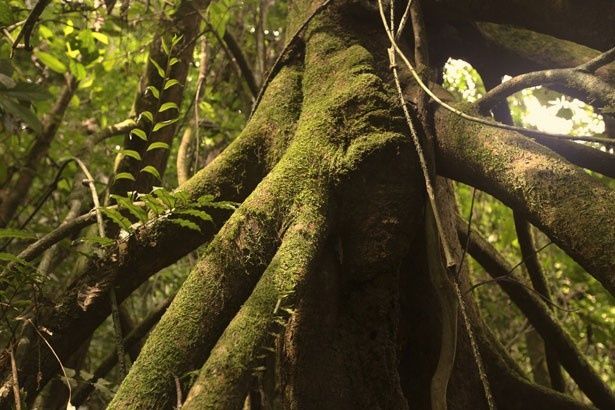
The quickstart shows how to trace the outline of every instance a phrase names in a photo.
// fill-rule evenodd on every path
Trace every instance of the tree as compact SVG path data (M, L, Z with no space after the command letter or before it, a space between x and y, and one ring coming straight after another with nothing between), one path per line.
M615 203L613 146L607 136L565 136L514 127L504 101L512 92L540 84L585 100L609 118L615 102L613 59L615 5L608 1L421 1L390 3L298 0L288 4L286 45L262 83L249 119L238 137L215 159L179 187L177 193L154 190L171 202L170 213L140 224L127 236L108 235L115 239L97 257L90 257L83 272L47 307L24 319L24 341L19 347L11 339L1 359L3 383L0 392L2 408L23 401L27 406L109 315L118 313L113 299L124 300L150 276L203 244L207 245L115 393L109 408L242 408L247 396L250 407L329 408L528 408L584 408L588 405L555 390L562 389L560 364L595 407L614 408L615 396L550 311L551 301L527 222L533 224L584 268L611 296L615 290ZM109 191L114 194L148 193L165 170L180 106L189 83L188 71L207 2L179 1L168 30L154 40L134 112L139 115L124 143L124 157ZM534 384L495 339L472 297L465 256L466 250L494 279L544 340L552 389ZM535 289L511 279L512 266L493 246L459 218L451 180L460 181L494 196L514 210L523 258ZM444 62L451 56L464 58L478 69L490 91L474 104L455 103L437 83ZM6 278L20 274L20 264L34 260L54 239L47 236L24 250L3 272ZM50 234L62 238L103 215L92 210ZM124 202L124 215L107 206L105 215L121 225L136 205ZM247 70L239 48L225 40L241 74ZM118 351L131 346L118 327ZM498 86L504 74L519 75Z

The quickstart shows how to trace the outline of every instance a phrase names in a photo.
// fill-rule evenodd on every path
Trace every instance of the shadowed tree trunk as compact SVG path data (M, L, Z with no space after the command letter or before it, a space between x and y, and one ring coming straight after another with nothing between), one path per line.
M494 338L472 299L456 225L457 210L449 178L472 185L495 196L544 232L611 292L615 292L615 227L615 191L539 143L519 133L464 119L434 103L425 107L428 115L420 119L422 92L411 77L401 79L412 119L423 145L433 141L435 168L440 176L433 179L439 227L436 232L418 154L404 117L389 64L389 42L374 2L335 0L322 9L320 1L300 0L289 3L288 34L306 26L287 48L243 132L219 157L179 187L192 198L211 193L218 199L242 202L234 212L210 209L214 223L201 222L202 235L161 220L139 227L133 235L119 240L102 258L94 261L38 322L52 332L47 339L60 359L67 359L111 313L105 296L114 288L120 302L150 276L206 242L210 242L148 340L108 407L112 409L173 408L181 397L185 409L241 409L260 379L274 377L273 387L261 388L267 402L291 409L532 408L580 409L589 407L555 391L531 383ZM615 41L609 20L615 6L599 0L589 1L602 9L593 35L573 25L572 18L594 15L574 2L544 1L528 2L528 16L474 3L466 8L447 1L423 1L427 25L436 16L461 24L475 20L517 24L602 50ZM576 351L542 303L513 287L509 295L526 308L539 334L560 337L572 378L598 408L614 408L615 398ZM58 362L46 348L37 356L19 358L19 381L27 404L58 371ZM1 357L0 408L12 403L12 376L7 357ZM411 26L399 42L403 50L413 50ZM440 243L449 244L454 269L447 265ZM441 365L452 370L442 378L431 378ZM540 13L551 6L558 24ZM400 2L395 20L399 24L406 3ZM194 370L199 375L191 382L185 375ZM467 113L478 113L477 107L462 106ZM438 282L433 278L437 271L445 272ZM500 275L500 262L490 274ZM444 397L434 397L434 392L446 392ZM79 304L88 294L88 306Z

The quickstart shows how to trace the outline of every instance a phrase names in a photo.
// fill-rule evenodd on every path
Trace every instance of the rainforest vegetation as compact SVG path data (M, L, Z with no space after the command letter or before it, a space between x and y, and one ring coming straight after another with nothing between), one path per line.
M615 408L615 1L603 0L0 0L0 409L560 409Z

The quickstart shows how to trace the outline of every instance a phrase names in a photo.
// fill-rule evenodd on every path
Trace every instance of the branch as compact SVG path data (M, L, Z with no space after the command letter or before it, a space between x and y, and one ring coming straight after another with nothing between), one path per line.
M72 75L66 75L66 84L54 106L46 118L44 128L40 135L37 135L34 143L27 155L21 171L15 183L12 187L6 190L6 195L0 202L0 228L7 226L10 221L13 217L18 206L22 204L32 185L38 167L47 153L61 123L65 112L73 95L76 90L78 82Z
M456 108L445 102L440 98L427 86L396 42L392 33L387 29L385 31L391 43L392 47L402 60L420 87L440 106L464 119L480 124L511 131L521 132L526 135L532 136L537 135L541 135L545 137L570 140L576 140L598 142L605 144L612 144L612 139L600 137L588 136L573 136L561 134L554 134L513 126L492 121L472 115L470 115ZM385 28L388 26L383 7L380 7L380 15Z
M535 86L558 84L571 89L580 94L585 96L584 100L589 104L599 107L615 107L615 89L608 83L602 80L598 77L583 70L579 67L567 69L553 69L527 73L516 76L498 85L487 92L482 98L477 101L477 104L481 113L486 114L490 108L503 101L509 96L524 89Z
M496 280L501 288L519 308L542 337L546 341L556 350L562 363L570 375L593 403L601 408L611 408L615 406L615 397L599 376L585 359L569 336L550 315L545 305L533 295L521 284L515 281L505 280ZM469 252L494 279L507 274L512 269L508 264L489 243L473 230L470 235L469 242ZM457 231L461 241L465 242L467 238L466 224L458 217L457 224Z
M326 202L321 193L308 197L306 203L301 205L301 212L291 227L286 231L281 245L253 292L226 329L207 359L189 393L183 409L226 408L241 408L249 389L255 367L262 365L257 358L272 341L270 332L281 333L288 323L289 313L295 307L310 276L327 235L328 227L326 207L321 206Z
M438 173L476 187L491 194L512 208L524 213L530 221L544 232L603 285L608 292L615 295L615 254L612 250L612 245L615 241L615 227L606 221L615 220L615 192L577 167L570 164L547 149L516 133L504 130L497 130L464 120L442 109L437 109L434 115L434 123L437 137Z
M32 50L30 43L31 34L38 19L41 15L47 6L50 4L51 0L38 0L38 1L28 16L22 28L16 38L12 46L13 51L18 47L20 42L23 37L24 40L24 46L26 50Z
M594 72L603 66L607 65L611 63L615 60L615 46L609 50L603 53L584 64L580 65L578 69L584 70L588 72Z
M257 96L259 89L254 76L253 71L250 67L241 49L235 39L228 30L226 30L222 39L231 55L237 63L241 76L246 82L251 93L253 100ZM216 33L215 29L213 33Z
M547 147L567 160L571 163L615 179L615 155L581 144L572 141L558 140L537 135L533 138L539 143Z
M54 333L48 338L54 349L63 358L67 357L85 341L106 318L110 312L106 297L111 286L116 286L119 302L125 298L144 281L159 270L169 265L210 239L231 214L228 210L208 209L214 224L200 223L202 233L184 229L166 219L162 219L141 227L132 235L113 246L99 259L91 259L85 273L76 278L64 294L56 298L55 309L41 317L38 323ZM295 109L301 99L301 75L294 65L282 69L265 94L263 107L257 111L242 132L224 152L213 162L194 176L181 187L182 191L188 193L190 200L195 200L205 194L213 195L218 199L242 202L277 161L290 137L294 133L299 110ZM23 358L19 365L23 379L20 385L30 398L58 372L58 363L50 353L43 349L40 356L32 355ZM2 367L2 384L8 380L7 368ZM87 296L89 303L85 310L79 305ZM10 399L0 396L0 408Z
M514 222L523 260L532 283L533 287L542 297L547 303L551 301L551 296L546 279L540 264L538 258L531 232L531 226L520 213L514 211ZM561 392L565 392L565 384L556 352L552 349L550 340L544 340L547 366L552 387L556 390ZM552 303L548 306L553 309Z
M77 408L85 402L95 387L94 384L100 379L105 377L117 363L118 356L115 351L110 353L104 358L99 366L93 373L92 378L77 388L74 393L72 399L72 404ZM124 344L128 350L132 350L141 341L160 319L172 301L173 296L164 302L157 308L153 311L130 332L129 332L124 340Z
M192 143L192 128L188 125L185 129L180 142L178 149L176 164L178 183L180 185L187 181L190 176L190 155L189 151ZM194 127L198 128L198 124Z
M521 27L584 45L601 51L611 48L615 39L615 3L609 0L587 0L582 2L574 0L563 0L555 2L551 0L521 0L512 2L507 0L431 0L426 3L426 8L431 14L453 20L478 21L485 21Z

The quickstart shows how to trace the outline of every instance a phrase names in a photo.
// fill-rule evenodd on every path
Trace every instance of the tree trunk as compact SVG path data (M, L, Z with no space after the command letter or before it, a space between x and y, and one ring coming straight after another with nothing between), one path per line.
M436 401L451 409L486 408L516 409L535 408L579 409L588 407L557 392L531 383L488 331L471 296L456 226L456 206L450 181L438 177L434 182L442 228L435 235L449 245L457 268L436 285L431 271L445 265L430 227L425 181L391 75L387 50L389 45L375 5L364 1L336 0L320 10L318 1L298 0L289 7L288 32L293 33L310 17L308 27L292 43L242 134L217 159L180 187L194 199L204 194L242 203L233 214L212 211L214 225L202 224L204 234L187 233L160 220L142 227L132 237L120 241L101 259L93 262L38 324L50 330L48 341L62 361L110 314L106 296L115 287L120 302L148 277L206 241L211 241L156 327L108 407L112 409L170 408L186 396L185 408L242 408L260 379L273 377L275 382L260 386L265 402L292 409L435 408ZM615 220L614 192L549 150L519 134L468 121L436 106L430 106L438 173L484 189L521 213L576 259L612 293L615 289L613 278L615 229L605 221ZM44 348L39 357L20 360L20 383L30 404L39 388L58 371L57 360ZM510 293L529 310L541 312L535 326L550 326L547 333L569 342L543 307L514 287ZM0 407L10 404L11 373L3 368ZM591 400L606 408L615 403L607 387L600 385ZM591 376L591 368L575 358L573 347L564 345L572 358L563 364ZM433 377L441 360L453 372L442 380ZM412 117L421 137L427 133L413 108ZM421 97L415 86L409 85L412 107ZM458 304L452 323L446 303ZM191 386L185 375L193 371L199 374ZM562 27L553 24L548 31L558 32ZM583 386L595 387L590 376ZM429 2L431 11L440 2ZM583 221L574 217L582 211Z

